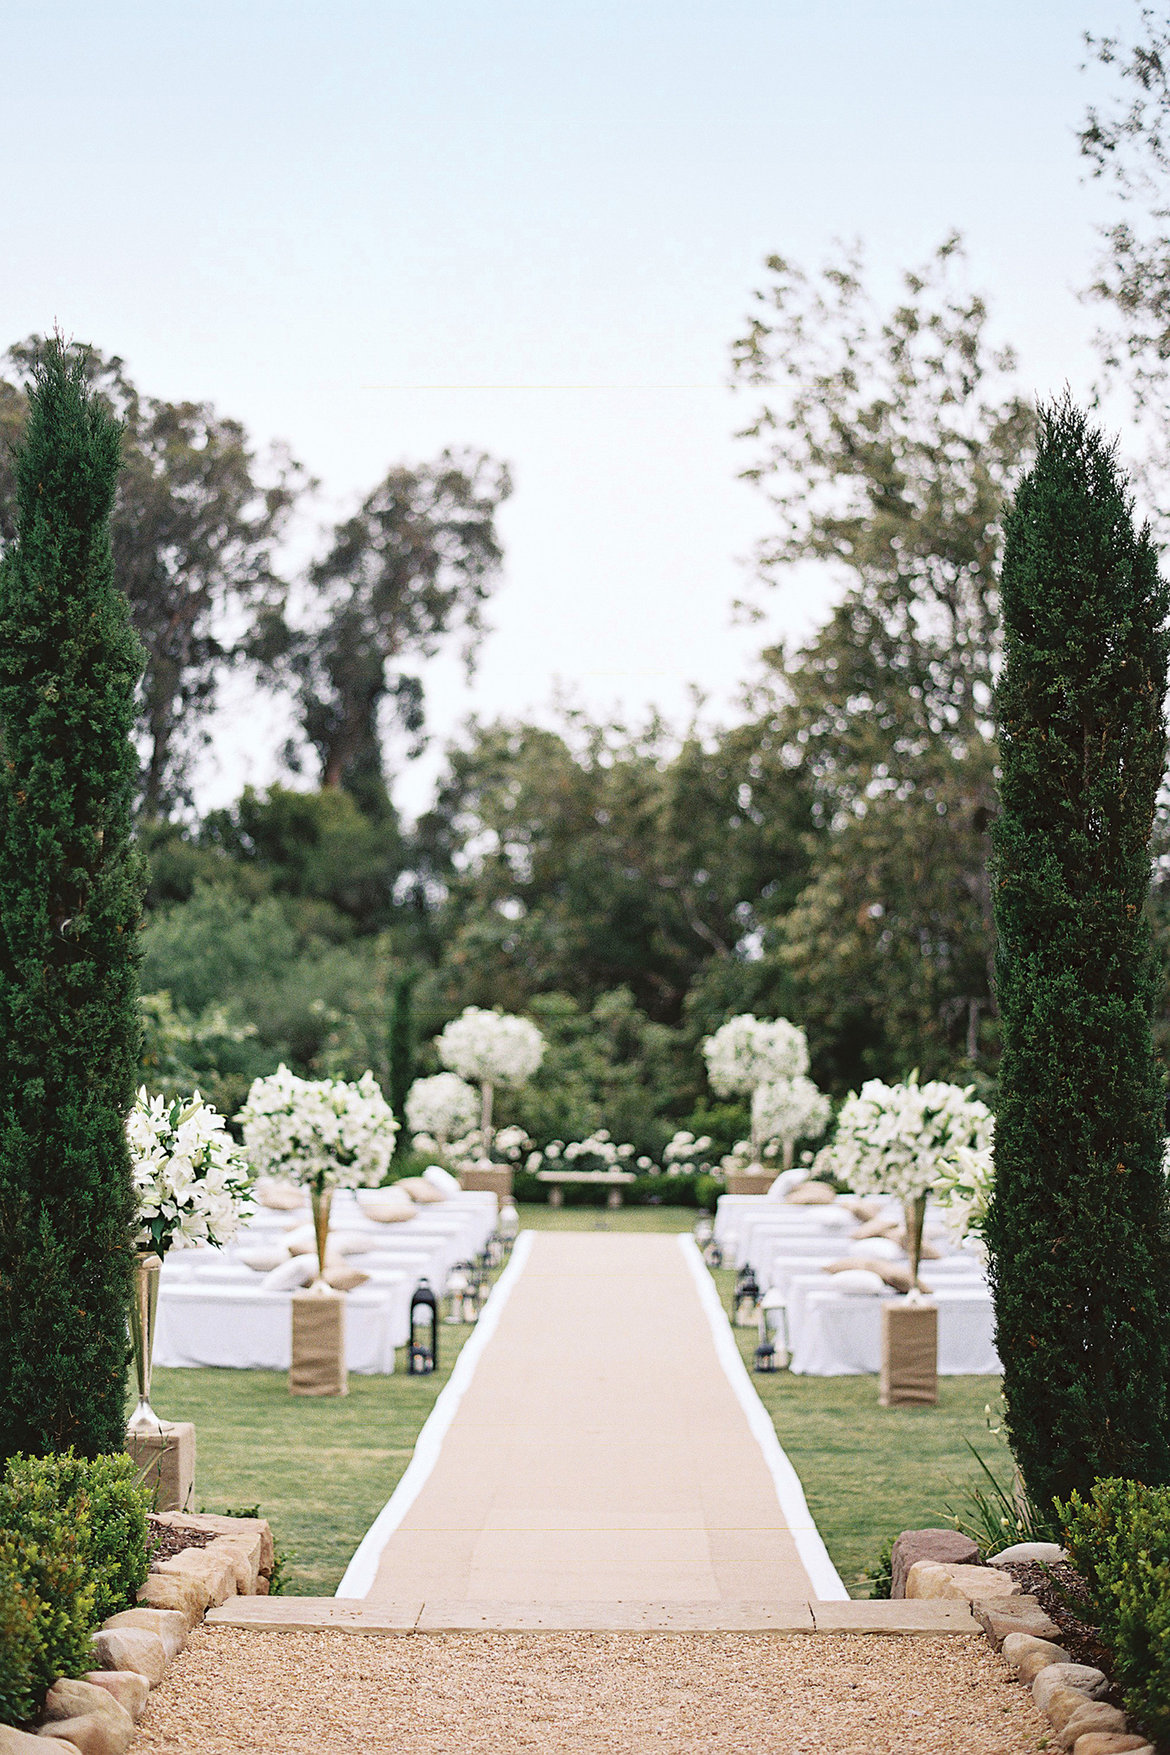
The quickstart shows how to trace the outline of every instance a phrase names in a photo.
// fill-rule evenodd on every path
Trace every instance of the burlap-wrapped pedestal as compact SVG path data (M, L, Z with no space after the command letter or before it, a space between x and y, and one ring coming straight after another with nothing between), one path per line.
M289 1379L290 1394L305 1396L334 1396L348 1394L345 1342L345 1296L334 1291L322 1292L310 1289L295 1292L292 1297L292 1360Z
M188 1512L194 1510L194 1486L196 1451L195 1428L191 1422L163 1422L161 1434L126 1433L125 1450L131 1456L145 1486L152 1493L154 1510Z
M765 1195L776 1179L778 1172L770 1168L757 1171L749 1170L735 1172L729 1171L726 1176L725 1191L733 1195Z
M466 1191L495 1193L500 1203L511 1198L513 1174L511 1166L493 1166L488 1167L468 1168L460 1170L459 1177L460 1186Z
M937 1404L938 1310L934 1303L899 1299L886 1300L881 1308L882 1342L879 1402L884 1407Z

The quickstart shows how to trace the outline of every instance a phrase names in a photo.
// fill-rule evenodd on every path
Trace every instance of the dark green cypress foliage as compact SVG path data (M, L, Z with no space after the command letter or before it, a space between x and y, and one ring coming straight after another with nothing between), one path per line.
M1130 500L1112 449L1067 400L1043 413L1038 456L1009 513L1002 577L1005 659L997 694L1002 777L993 869L1003 1047L989 1239L1009 1434L1028 1489L1041 1504L1114 1474L1157 1484L1170 1480L1170 1236L1162 1162L1163 1082L1154 1058L1150 1022L1156 977L1144 907L1150 874L1150 833L1164 763L1168 596L1147 529L1135 534Z
M398 1150L406 1149L410 1144L405 1129L405 1100L415 1076L415 1050L413 1020L413 990L418 978L417 971L408 970L399 974L394 983L391 1012L388 1031L388 1101L400 1126L397 1142Z
M0 1455L74 1447L86 1456L122 1448L133 1203L123 1118L132 1100L139 1045L135 946L144 883L139 857L131 842L131 812L137 765L130 739L141 652L114 579L108 524L119 466L120 428L87 393L82 375L58 343L46 350L18 460L18 537L0 566L0 1296Z

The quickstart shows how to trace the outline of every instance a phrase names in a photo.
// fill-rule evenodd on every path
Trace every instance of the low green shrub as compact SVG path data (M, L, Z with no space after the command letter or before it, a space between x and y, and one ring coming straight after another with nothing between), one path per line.
M1064 1544L1077 1571L1086 1582L1104 1641L1114 1653L1116 1675L1127 1707L1159 1743L1170 1738L1170 1487L1150 1488L1133 1481L1107 1477L1095 1483L1087 1500L1076 1493L1057 1507L1064 1524Z
M97 1592L88 1567L91 1537L88 1501L61 1501L52 1471L19 1468L23 1464L41 1459L11 1459L0 1487L0 1541L17 1597L32 1609L32 1624L17 1610L12 1628L0 1642L0 1673L9 1677L10 1697L0 1692L0 1718L28 1718L38 1708L45 1691L59 1675L78 1676L91 1666L90 1636L97 1623L94 1607Z
M9 1463L0 1492L0 1527L7 1527L9 1506L19 1519L21 1503L43 1497L69 1515L75 1509L84 1512L88 1537L85 1553L88 1575L94 1587L94 1613L97 1623L132 1605L149 1571L147 1514L151 1503L150 1490L140 1484L132 1458L120 1453L85 1460L71 1451L47 1457L14 1457Z
M892 1588L892 1550L898 1536L892 1535L885 1540L874 1562L863 1570L857 1581L859 1585L869 1585L868 1598L882 1600L891 1598Z
M132 1604L148 1570L146 1514L151 1495L138 1482L132 1461L122 1454L86 1460L68 1452L56 1456L10 1458L0 1485L0 1722L18 1722L33 1716L47 1687L60 1675L79 1676L92 1666L90 1635L102 1619Z

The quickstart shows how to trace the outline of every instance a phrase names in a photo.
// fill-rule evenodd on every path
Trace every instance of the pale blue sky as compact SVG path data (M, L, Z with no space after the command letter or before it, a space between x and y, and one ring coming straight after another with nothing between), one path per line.
M1088 379L1093 316L1074 296L1089 274L1100 192L1082 185L1073 132L1100 76L1081 74L1082 32L1132 28L1132 0L719 0L708 5L659 0L435 0L422 4L247 0L82 4L9 0L0 18L5 91L0 209L0 341L53 324L123 355L141 386L161 395L211 398L263 439L285 438L326 485L320 518L347 504L396 460L431 455L445 442L480 445L512 462L517 491L502 520L509 558L475 689L441 661L430 676L433 729L443 735L467 712L540 710L559 683L596 708L657 702L678 715L692 681L729 701L762 635L730 625L729 610L765 511L734 474L747 460L730 436L742 411L724 388L728 351L770 250L814 264L835 237L862 236L884 283L959 226L1002 331L1020 347L1026 383L1040 391ZM227 712L206 796L269 777L262 718ZM415 384L709 384L706 390L402 392L368 386ZM823 608L825 588L805 577L771 600L774 628L801 631ZM410 806L424 798L430 763L401 790Z

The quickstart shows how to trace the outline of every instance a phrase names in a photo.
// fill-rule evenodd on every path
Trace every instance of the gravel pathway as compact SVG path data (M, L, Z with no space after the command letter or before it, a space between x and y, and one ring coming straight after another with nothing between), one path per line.
M329 1633L270 1634L203 1628L152 1695L131 1750L133 1755L360 1755L645 1755L749 1755L1033 1755L1048 1727L981 1637L945 1637L575 1634L458 1634L386 1638Z

